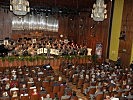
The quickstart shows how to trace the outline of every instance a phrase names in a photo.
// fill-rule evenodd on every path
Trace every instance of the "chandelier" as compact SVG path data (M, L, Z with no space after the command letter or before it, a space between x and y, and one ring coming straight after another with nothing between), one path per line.
M96 4L93 4L92 14L91 15L91 19L92 17L94 21L102 21L107 18L107 13L106 6L108 5L104 4L104 0L96 0Z
M25 15L29 12L30 12L29 2L26 0L10 0L10 11L14 11L12 12L16 15Z

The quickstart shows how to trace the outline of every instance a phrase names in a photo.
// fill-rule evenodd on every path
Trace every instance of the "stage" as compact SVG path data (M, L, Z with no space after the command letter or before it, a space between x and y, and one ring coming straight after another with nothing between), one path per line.
M74 64L79 64L90 63L91 61L91 57L89 56L64 56L52 57L48 58L45 56L38 56L30 57L32 56L28 56L24 57L3 57L5 58L1 57L0 60L0 68L1 70L6 68L9 67L16 67L23 66L25 65L29 67L32 66L42 66L46 64L50 64L51 65L53 69L58 69L61 63L61 62L65 61L63 62L72 62Z

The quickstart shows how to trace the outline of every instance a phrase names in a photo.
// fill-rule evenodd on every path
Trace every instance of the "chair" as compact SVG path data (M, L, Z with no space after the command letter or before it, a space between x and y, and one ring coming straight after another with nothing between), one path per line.
M30 100L39 100L39 95L38 94L36 95L32 95L30 96Z
M10 98L8 97L0 97L0 100L10 100Z
M114 87L115 86L110 86L109 88L109 92L112 92Z
M78 81L79 78L78 75L75 75L73 79L72 84L76 85Z
M45 88L47 92L48 93L52 92L52 87L50 86Z
M103 100L104 96L103 94L98 94L95 98L95 100Z
M47 87L49 87L49 82L47 81L43 81L42 84L42 86L46 88Z
M84 81L85 80L80 78L77 84L77 88L80 89L82 86L84 82Z
M58 81L59 77L58 75L55 75L54 78L55 81Z
M53 92L50 92L50 98L54 99L55 95Z
M70 100L70 98L65 98L67 99L60 99L63 100Z
M10 91L10 96L12 97L16 97L14 98L18 97L19 93L19 90L12 90L14 91Z
M50 81L50 86L53 86L54 82L55 81Z
M19 97L12 97L11 100L19 100Z
M39 93L39 97L41 100L41 97L45 98L47 94L48 93Z
M121 97L123 92L118 92L117 96L118 94L118 97Z
M88 88L90 84L88 83L90 82L85 82L87 83L84 83L82 88L81 89L81 93L83 93L83 90L87 88L87 86Z
M28 93L30 96L33 92L34 88L32 89L28 89Z
M67 78L72 78L74 72L75 71L71 70L69 72L69 77Z
M72 100L78 100L78 97L77 96L73 96L69 99Z
M53 93L58 93L60 90L60 86L54 86L53 89Z
M94 95L96 90L96 88L92 88L88 91L87 96L87 98L90 98L90 94Z
M28 95L26 96L20 96L20 100L30 100L30 99Z
M61 98L64 94L64 91L61 91L57 93L59 100L61 100Z
M65 75L67 79L69 76L69 74L70 70L68 69L67 68Z
M129 91L125 91L124 93L127 97L129 94L130 89Z
M60 92L64 92L66 87L67 86L64 85L60 86Z
M68 92L67 90L67 95L71 96L72 95L72 91L70 89Z

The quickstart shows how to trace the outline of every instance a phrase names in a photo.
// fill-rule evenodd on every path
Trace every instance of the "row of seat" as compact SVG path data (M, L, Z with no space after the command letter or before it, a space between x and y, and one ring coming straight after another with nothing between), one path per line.
M76 85L77 89L80 89L81 91L81 93L83 93L86 95L87 99L91 99L93 96L93 100L95 97L95 100L102 100L109 96L110 97L125 98L125 97L129 99L133 99L133 81L132 76L133 78L133 72L129 69L128 68L124 69L120 68L120 66L117 66L109 64L105 64L93 66L88 66L87 64L75 65L71 65L70 67L68 63L65 64L60 66L60 71L69 81L70 82L74 85Z
M72 90L67 84L65 80L62 76L58 75L58 74L56 71L52 70L48 70L43 68L42 66L38 67L30 67L22 66L24 67L7 68L1 72L0 73L0 87L1 85L0 92L0 100L37 100L44 100L48 98L53 99L58 98L58 100L69 100L72 98L76 98L73 100L78 100L77 96L73 95L73 91ZM62 99L63 98L65 99Z

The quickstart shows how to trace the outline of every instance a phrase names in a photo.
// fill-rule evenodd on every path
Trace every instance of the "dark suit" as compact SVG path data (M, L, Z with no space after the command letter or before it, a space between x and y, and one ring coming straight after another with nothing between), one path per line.
M133 63L131 63L130 65L130 69L131 67L133 72Z

